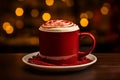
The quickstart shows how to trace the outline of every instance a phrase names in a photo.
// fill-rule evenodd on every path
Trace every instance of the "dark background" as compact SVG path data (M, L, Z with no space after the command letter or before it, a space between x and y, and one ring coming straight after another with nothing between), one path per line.
M53 4L49 5L47 4L46 0L0 0L0 53L8 53L27 52L31 52L38 51L39 49L38 29L40 25L41 25L45 22L50 19L67 19L72 21L78 25L79 25L81 32L86 32L84 31L90 32L96 37L97 43L94 52L99 53L103 52L108 53L114 53L112 52L120 53L120 47L119 43L120 39L120 5L119 0L47 0L50 1L54 1ZM81 43L82 49L85 49L90 47L91 41L85 38L86 39L82 40L82 45ZM89 23L85 27L80 24L80 20L84 19L83 18L87 19ZM17 13L22 14L22 15L18 16L15 12L18 7L19 9L19 7L23 9L23 15L21 11ZM46 16L46 19L42 19L44 18L42 17L44 13L48 13L52 16L49 18L49 16ZM3 28L4 23L8 23L10 24L4 27ZM81 18L80 16L81 14Z

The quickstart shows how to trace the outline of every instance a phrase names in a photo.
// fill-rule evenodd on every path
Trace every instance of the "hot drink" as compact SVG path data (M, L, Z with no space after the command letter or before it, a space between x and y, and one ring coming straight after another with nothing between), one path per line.
M92 52L95 46L96 42L94 37L91 33L85 32L84 33L80 32L80 30L78 26L79 25L77 25L70 21L66 20L51 20L47 22L40 26L39 31L39 38L40 52L40 56L42 59L42 60L46 62L60 65L65 64L72 64L77 62L79 58L81 58ZM79 47L80 42L79 38L85 37L83 36L87 36L89 37L93 40L93 44L91 45L90 49L83 52L79 51L80 45Z

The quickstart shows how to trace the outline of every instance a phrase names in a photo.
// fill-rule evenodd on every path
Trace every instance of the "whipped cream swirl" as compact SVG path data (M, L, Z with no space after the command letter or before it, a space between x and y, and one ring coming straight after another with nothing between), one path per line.
M78 24L77 26L75 23L74 23L70 21L66 20L51 20L47 22L40 26L39 30L49 32L69 32L79 30Z

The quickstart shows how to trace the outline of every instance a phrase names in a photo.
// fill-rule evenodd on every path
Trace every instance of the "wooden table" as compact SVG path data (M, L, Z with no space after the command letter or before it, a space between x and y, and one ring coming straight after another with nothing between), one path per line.
M59 73L44 72L42 71L36 70L27 66L23 63L21 59L24 55L29 54L27 53L8 53L6 54L0 53L0 80L120 80L120 53L92 53L97 56L98 60L95 64L81 71L67 72L61 73L63 72Z

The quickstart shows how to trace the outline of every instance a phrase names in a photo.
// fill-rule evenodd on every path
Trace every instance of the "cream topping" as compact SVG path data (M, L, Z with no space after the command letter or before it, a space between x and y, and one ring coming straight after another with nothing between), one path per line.
M75 23L74 23L70 21L66 20L51 20L47 22L40 26L39 30L49 32L69 32L79 30L78 24L77 26Z

